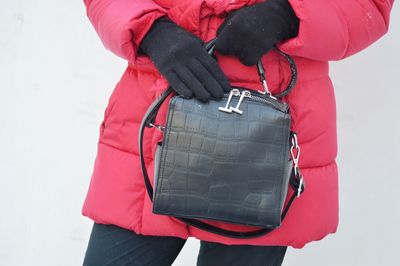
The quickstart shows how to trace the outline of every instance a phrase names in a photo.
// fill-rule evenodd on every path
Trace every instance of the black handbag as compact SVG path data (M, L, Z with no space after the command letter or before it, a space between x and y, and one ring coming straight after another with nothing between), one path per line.
M273 95L269 92L266 82L264 68L260 60L257 65L258 72L265 91L261 92L246 88L234 87L219 100L211 100L205 103L194 98L188 99L175 95L171 97L165 127L154 123L159 108L173 91L170 87L159 96L148 109L141 123L139 135L139 148L142 171L148 195L153 202L153 213L172 216L190 225L212 233L235 238L249 238L264 235L279 227L293 201L304 191L304 182L298 166L300 152L295 131L291 131L291 119L289 105L279 99L289 93L295 85L297 78L297 71L295 63L290 56L278 50L288 61L291 69L291 79L286 89L279 94ZM155 127L164 133L163 140L157 144L154 166L154 191L148 175L143 152L143 136L145 127ZM224 229L210 224L203 220L214 220L237 224L261 227L255 230L243 232ZM215 38L204 46L211 56L213 54ZM293 187L293 192L284 208L289 184Z

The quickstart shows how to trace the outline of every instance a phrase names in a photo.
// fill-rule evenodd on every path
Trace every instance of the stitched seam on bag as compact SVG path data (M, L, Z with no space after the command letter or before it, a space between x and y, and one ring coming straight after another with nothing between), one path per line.
M154 195L158 198L155 193L156 190L160 192L160 187L162 183L164 178L159 178L164 176L165 165L166 159L163 159L164 151L168 150L168 142L164 140L171 138L170 137L171 127L169 126L171 122L173 115L174 114L176 109L172 107L172 112L168 114L168 117L166 125L166 129L167 131L165 135L164 134L163 146L160 154L160 158L161 162L160 163L160 167L158 173L159 174L158 181L156 185L156 189L154 191ZM169 111L174 104L175 106L176 99L177 98L173 98L170 100L169 107ZM154 207L159 204L155 204L156 200L153 200L153 207Z
M183 214L179 216L180 215L175 215L173 216L165 211L161 211L157 213L167 215L174 217L195 218L193 219L205 219L215 221L225 222L229 223L233 223L237 225L244 226L256 226L264 228L272 227L273 228L277 228L277 226L269 224L268 225L262 224L243 224L235 223L230 220L227 220L218 218L218 219L207 216L201 215L189 215ZM242 231L237 231L240 232ZM277 209L279 209L278 207Z
M286 158L283 158L284 162L283 166L282 164L282 168L281 177L282 175L283 177L281 180L281 185L279 189L280 194L282 190L282 188L285 184L285 178L286 174L284 177L283 175L285 172L285 168L287 167L286 163L287 164ZM288 131L286 131L286 135L284 129L283 132L285 135L285 141L286 140L288 140L286 143L285 148L286 152L289 153L289 143L290 139L289 138L290 134L290 130ZM290 127L291 121L291 117L290 112L288 115L290 119L290 120L289 129ZM285 195L281 195L284 196L283 201L285 201L287 194ZM281 223L282 223L282 219L280 218ZM282 202L279 202L279 206L281 203ZM282 127L283 129L286 127ZM279 215L281 216L281 212ZM287 184L288 186L290 185L288 184ZM280 211L282 211L281 209ZM290 158L290 155L289 156ZM290 180L290 177L289 178Z

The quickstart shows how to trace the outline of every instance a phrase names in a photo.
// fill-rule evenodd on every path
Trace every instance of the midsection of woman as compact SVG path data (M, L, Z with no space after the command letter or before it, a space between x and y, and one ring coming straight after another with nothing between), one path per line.
M145 191L138 153L138 131L141 120L149 105L169 84L148 57L137 54L135 50L152 22L158 17L167 16L177 24L206 41L215 37L217 29L229 12L262 1L246 0L208 0L180 1L166 0L144 1L133 8L137 13L132 17L125 11L121 11L130 27L132 36L119 35L122 39L119 45L105 29L104 21L97 15L112 16L123 7L134 5L131 0L118 0L111 4L112 11L105 7L106 0L87 1L88 15L108 49L128 60L128 67L111 95L100 129L98 152L89 190L82 211L84 215L99 223L113 224L146 235L175 236L185 238L192 236L202 240L227 244L282 245L300 248L310 241L318 240L336 231L338 223L338 173L335 159L337 154L336 113L334 89L329 76L328 61L342 59L363 49L385 33L392 1L363 1L345 1L295 0L289 1L301 22L298 36L277 46L294 57L298 70L298 82L292 92L283 99L290 105L292 117L292 128L297 134L302 151L300 165L307 187L307 192L294 204L280 228L265 236L253 239L232 239L201 231L169 217L153 214L151 203ZM244 66L237 58L216 53L217 62L233 86L240 86L262 90L255 66ZM290 77L290 70L285 60L274 50L262 57L269 86L273 94L283 90ZM145 151L151 177L153 171L153 159L156 143L162 139L161 132L148 130L144 141L153 144ZM253 227L228 224L215 221L211 223L228 229L247 230ZM157 119L159 123L163 123L168 108L164 105ZM369 10L368 23L360 24L359 20L365 18L365 10ZM123 38L133 39L134 47L127 46Z

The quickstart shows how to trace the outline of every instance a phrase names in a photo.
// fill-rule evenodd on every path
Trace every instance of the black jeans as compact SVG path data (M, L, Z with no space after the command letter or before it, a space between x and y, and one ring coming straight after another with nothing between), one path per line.
M153 266L170 266L174 261L183 247L186 240L177 237L161 236L150 236L138 235L131 231L112 225L105 225L94 223L83 263L84 266L118 265ZM262 246L240 245L227 245L211 242L201 241L200 248L197 259L197 266L261 266L278 266L282 264L287 248L286 246Z

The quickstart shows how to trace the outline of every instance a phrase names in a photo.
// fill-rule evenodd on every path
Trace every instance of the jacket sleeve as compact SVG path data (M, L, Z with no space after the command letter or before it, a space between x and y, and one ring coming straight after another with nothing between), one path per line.
M288 40L278 45L280 49L289 54L322 61L339 60L354 54L362 50L374 42L382 36L388 31L390 13L394 0L289 0L296 14L300 20L299 33L297 37Z
M134 62L137 57L137 48L154 21L158 18L167 14L167 10L157 4L152 0L84 0L87 15L103 43L106 48L121 57L129 61Z

